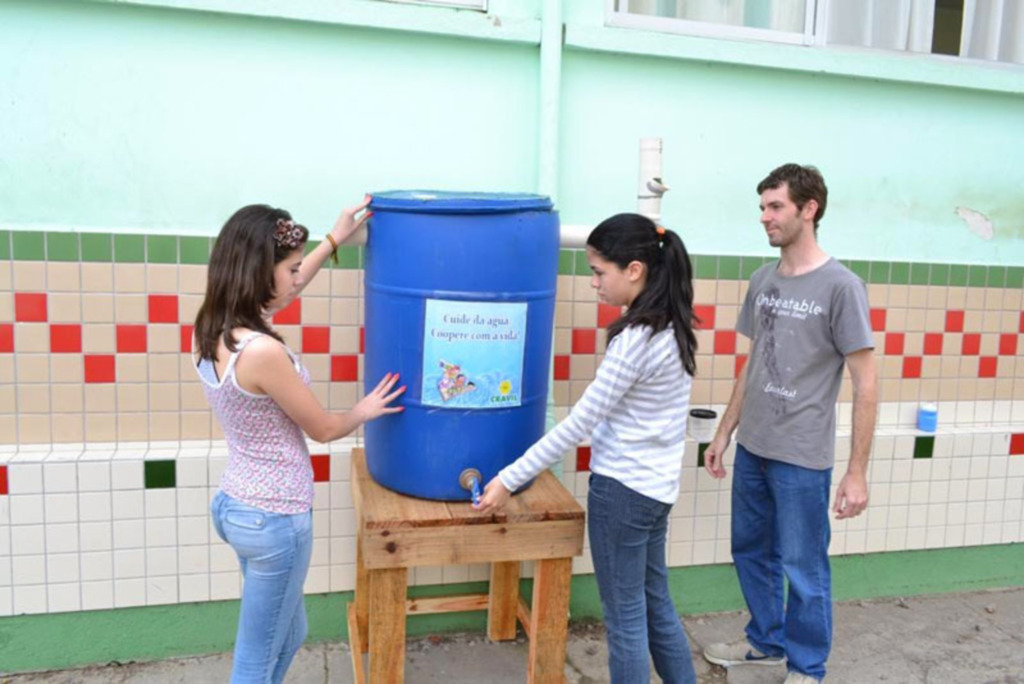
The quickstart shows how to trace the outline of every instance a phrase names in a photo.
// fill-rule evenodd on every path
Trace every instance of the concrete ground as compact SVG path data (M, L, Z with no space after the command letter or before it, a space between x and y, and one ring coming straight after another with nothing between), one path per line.
M829 665L829 684L855 684L883 682L890 684L1024 684L1024 587L1004 590L897 599L864 600L835 604L835 642ZM527 643L521 638L515 642L491 644L480 635L431 637L408 642L406 680L409 684L508 683L525 681ZM199 684L227 682L230 670L230 654L0 677L2 684L48 683L53 684ZM739 666L728 670L707 664L699 654L704 644L738 637L746 620L744 612L686 616L684 623L691 638L699 684L780 684L786 675L784 666ZM349 651L345 644L318 644L305 647L294 662L286 681L291 684L349 683L353 681ZM573 625L568 650L566 677L570 684L596 684L608 681L603 628L595 624Z

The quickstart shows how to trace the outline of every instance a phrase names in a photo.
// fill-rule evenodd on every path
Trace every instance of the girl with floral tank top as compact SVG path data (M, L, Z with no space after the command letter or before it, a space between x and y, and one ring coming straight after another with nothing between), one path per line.
M361 204L344 210L323 242L304 256L309 230L293 221L288 212L265 205L243 206L224 225L211 252L206 293L195 322L195 363L205 391L228 443L229 459L211 508L215 530L236 551L244 578L231 681L236 684L281 682L308 629L302 591L312 551L313 475L305 435L321 443L339 438L378 416L404 410L392 404L405 390L391 372L349 412L326 412L309 388L309 374L270 323L271 315L291 304L329 256L336 257L338 246L369 219L368 195Z

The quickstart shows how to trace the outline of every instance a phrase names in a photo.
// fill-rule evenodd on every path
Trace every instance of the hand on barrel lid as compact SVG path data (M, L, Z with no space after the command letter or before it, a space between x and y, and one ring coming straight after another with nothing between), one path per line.
M329 234L334 243L340 245L365 224L372 215L371 211L363 212L373 199L368 193L359 204L343 209L336 221Z
M474 508L482 513L489 514L501 512L508 502L511 496L510 492L501 481L499 477L495 476L486 486L479 502L472 504Z

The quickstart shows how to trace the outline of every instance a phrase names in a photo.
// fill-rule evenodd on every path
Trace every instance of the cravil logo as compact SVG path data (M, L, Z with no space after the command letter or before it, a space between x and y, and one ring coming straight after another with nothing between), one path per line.
M518 401L517 395L513 394L509 394L505 395L498 395L490 397L490 402L493 404L498 404L513 403Z

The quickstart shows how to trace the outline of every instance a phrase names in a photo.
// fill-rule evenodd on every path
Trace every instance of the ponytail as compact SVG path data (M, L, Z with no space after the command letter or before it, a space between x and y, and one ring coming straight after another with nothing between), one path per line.
M625 314L608 326L608 342L627 328L636 325L648 325L656 333L672 326L683 368L692 376L696 374L696 355L697 343L694 329L698 321L693 308L694 291L692 263L682 240L675 232L656 226L652 220L638 214L619 214L600 223L588 237L587 244L609 261L624 269L633 261L645 263L647 272L645 287L630 305Z

